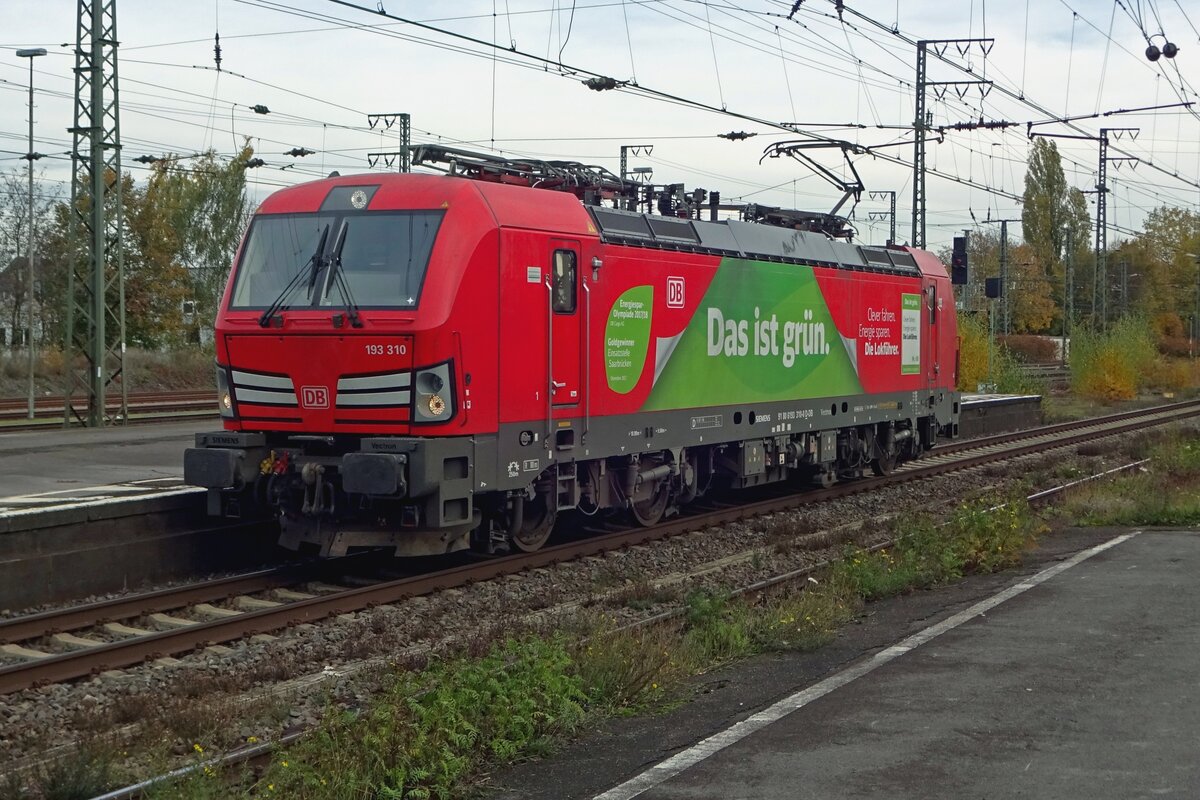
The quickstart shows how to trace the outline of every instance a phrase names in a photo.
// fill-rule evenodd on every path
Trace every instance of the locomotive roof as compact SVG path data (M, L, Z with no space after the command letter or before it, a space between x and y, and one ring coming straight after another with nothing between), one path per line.
M441 175L373 173L332 177L283 189L265 199L258 213L312 213L323 207L338 187L374 188L368 209L434 208L447 204L484 202L478 208L500 227L531 227L568 235L594 235L597 230L606 243L705 253L749 259L911 275L945 270L932 255L921 258L904 249L858 245L832 240L821 234L738 220L705 221L582 205L572 194Z
M748 259L899 273L909 275L919 274L920 270L912 254L904 250L851 244L832 240L821 234L738 220L707 221L670 217L599 207L588 207L604 241L644 247L702 252Z

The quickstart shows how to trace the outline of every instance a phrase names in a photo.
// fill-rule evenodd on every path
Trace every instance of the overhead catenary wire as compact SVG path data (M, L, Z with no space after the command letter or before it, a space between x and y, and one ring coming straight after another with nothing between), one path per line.
M973 176L978 181L995 186L997 188L1003 190L1007 189L1002 179L998 184L986 175L986 169L983 173L978 168L981 163L986 165L994 163L998 164L1003 163L1008 165L1010 170L1015 168L1019 168L1019 154L1022 148L1012 140L1014 143L1005 144L1003 148L1004 152L1011 155L1017 155L1018 158L1007 158L1003 160L996 158L994 162L991 159L993 154L989 152L985 153L984 151L988 151L988 137L985 136L981 135L971 135L971 142L963 142L954 144L953 147L938 148L945 151L941 154L944 156L938 163L942 168L950 172L954 171L952 164L952 156L957 156L959 162L963 167L965 176L969 177ZM334 126L345 124L338 119L338 114L335 113L330 115L335 119L331 120L317 121L311 123L307 123L301 119L288 120L287 124L295 128L297 133L283 133L284 129L284 119L282 115L275 116L275 119L258 121L263 125L275 125L280 126L275 132L276 138L283 139L296 135L306 127L310 127L315 131L315 127L321 127L322 136L328 134L332 140L333 136ZM724 42L727 38L722 35L722 25L718 23L718 18L727 13L731 15L739 13L735 3L728 3L712 2L707 4L707 9L710 13L710 19L712 36L722 38ZM633 8L626 10L630 4L624 1L620 3L613 3L607 4L615 9L619 7L624 18L629 16L630 12L637 12L639 15L644 13L643 8L648 5L667 5L664 3L633 3ZM491 143L498 147L506 147L514 145L518 146L523 143L515 140L519 138L518 136L509 136L505 142L501 140L493 134L492 138L497 140ZM240 111L235 114L237 130L243 130L245 125L244 119L250 119L242 112ZM901 85L898 82L892 86L891 94L900 102L900 107L903 108L903 91L897 92L895 88ZM362 30L366 30L368 26L361 26L354 23L344 23L337 25L333 27L348 28L356 28ZM584 9L592 7L598 7L606 4L596 4L578 3L579 13L584 13ZM790 44L791 40L783 34L776 34L775 41L771 44L778 44L781 39L789 44L785 46L795 46ZM697 9L704 4L698 3L675 2L670 5L677 6L690 6ZM744 31L748 29L744 26L740 26L730 21L728 24L731 30ZM957 112L953 109L959 108L952 102L941 113L948 113L953 114ZM782 57L779 51L784 47L772 48L775 59L781 59ZM816 29L827 36L830 28L823 28L818 25ZM1019 192L1019 185L1018 181L1010 181L1008 185L1016 187L1014 190ZM339 138L348 139L348 144L353 144L355 136L341 137L339 133ZM863 41L870 41L873 47L880 46L876 39L866 39ZM344 125L344 130L351 131L355 129L355 125ZM329 142L335 147L342 149L350 149L342 145ZM495 56L498 51L494 48L489 52L489 56ZM892 47L890 52L902 53L902 50ZM566 12L564 8L561 12L562 18L565 22L566 16ZM263 127L262 131L269 136L272 132ZM627 44L632 49L631 38L627 36ZM873 56L870 60L877 62L881 60L877 56ZM229 85L223 82L221 87L228 91ZM530 11L527 13L545 12L544 9ZM897 11L897 21L892 27L898 29L898 8ZM337 98L348 105L353 105L353 102L348 103L342 98ZM316 117L322 115L319 111L318 114L310 114L309 117ZM1003 136L1001 141L1010 142L1007 136ZM863 81L855 79L861 88L863 85ZM442 15L447 19L456 18L450 15ZM257 128L248 130L251 133L258 132ZM264 147L272 146L264 140ZM386 25L388 20L384 20L379 25ZM772 24L770 27L773 33L776 26ZM466 18L470 15L461 15L457 18ZM398 26L405 25L405 23L394 23ZM850 48L839 48L845 52ZM867 94L872 94L875 90L869 90ZM828 16L823 19L832 21ZM159 138L177 138L173 136ZM981 161L986 157L990 161ZM514 131L514 133L519 135L520 131ZM846 60L838 63L846 64ZM763 135L766 131L758 131ZM857 30L854 27L847 30ZM459 137L467 139L474 137ZM887 37L885 36L882 41L886 41ZM858 43L857 37L853 42ZM903 62L897 61L897 65ZM1005 170L997 170L1002 173ZM967 143L972 146L966 147ZM511 27L511 16L509 22ZM512 41L511 33L510 35L510 41ZM796 115L792 113L793 119ZM169 84L175 81L168 81ZM872 74L880 75L876 72ZM761 15L758 19L762 20ZM729 41L734 40L730 37ZM322 150L326 149L323 145ZM1151 153L1152 158L1155 154ZM285 89L288 87L279 87ZM856 67L853 71L857 71ZM905 176L907 180L907 172ZM230 127L233 127L231 122Z

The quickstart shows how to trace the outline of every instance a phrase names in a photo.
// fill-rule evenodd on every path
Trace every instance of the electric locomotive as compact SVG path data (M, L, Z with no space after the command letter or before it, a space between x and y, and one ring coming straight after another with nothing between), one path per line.
M413 161L446 165L446 174L375 174L332 177L277 191L258 208L238 252L216 320L216 377L224 431L200 434L185 455L185 482L207 488L209 514L232 517L265 512L279 519L282 545L336 556L360 548L390 548L401 555L426 555L464 549L539 549L561 512L626 513L648 526L716 487L740 488L787 480L825 484L871 472L883 474L958 432L957 330L949 276L935 255L914 248L859 246L799 227L731 219L700 219L699 197L668 193L649 214L616 177L572 162L509 162L445 148L422 148Z

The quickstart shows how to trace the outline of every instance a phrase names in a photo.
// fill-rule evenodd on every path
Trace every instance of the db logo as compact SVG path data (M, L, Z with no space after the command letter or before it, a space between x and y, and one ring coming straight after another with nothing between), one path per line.
M301 401L302 407L310 409L324 409L329 407L329 396L327 387L321 386L303 386L301 389Z
M685 306L684 291L684 278L680 277L668 277L667 281L666 304L668 308L682 308Z

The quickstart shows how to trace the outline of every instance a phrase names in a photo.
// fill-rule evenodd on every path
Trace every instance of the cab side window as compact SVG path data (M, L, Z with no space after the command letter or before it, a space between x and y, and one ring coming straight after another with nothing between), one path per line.
M553 295L552 304L554 313L570 314L575 312L577 299L577 278L576 255L572 250L555 250L553 257Z

